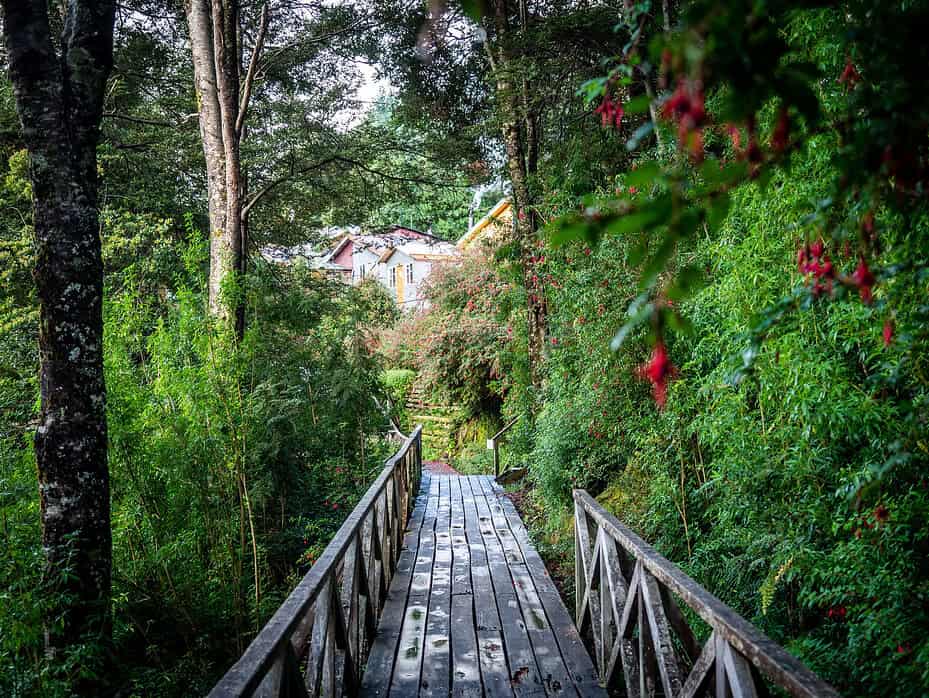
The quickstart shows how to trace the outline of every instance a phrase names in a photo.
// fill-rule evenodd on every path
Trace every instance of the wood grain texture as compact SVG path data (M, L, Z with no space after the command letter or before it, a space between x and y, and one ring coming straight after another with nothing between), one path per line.
M597 683L597 672L545 566L533 547L515 508L490 477L433 475L419 492L427 498L416 538L418 547L411 566L406 556L399 564L376 635L360 695L365 696L607 696ZM416 524L413 520L407 534L408 542Z

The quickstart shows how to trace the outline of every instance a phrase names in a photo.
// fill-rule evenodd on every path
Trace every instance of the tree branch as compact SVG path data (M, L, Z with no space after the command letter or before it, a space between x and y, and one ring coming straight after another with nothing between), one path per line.
M253 50L250 59L248 68L242 88L239 111L235 128L237 136L241 140L246 114L250 100L259 60L268 28L270 12L270 2L265 2L262 8L260 23Z

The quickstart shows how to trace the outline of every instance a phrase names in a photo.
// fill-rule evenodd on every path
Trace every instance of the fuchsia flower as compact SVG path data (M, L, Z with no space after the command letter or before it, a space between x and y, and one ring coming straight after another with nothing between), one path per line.
M876 280L869 269L864 257L861 257L859 264L851 278L853 284L858 287L861 298L865 303L870 305L873 300L872 288Z
M607 93L594 113L601 116L602 125L606 127L614 126L618 129L621 125L621 120L624 114L624 110L622 104L618 99L614 101Z
M785 150L789 142L790 126L790 120L786 107L781 107L779 113L777 122L771 136L771 147L776 152L781 152Z
M741 132L739 128L733 124L727 124L726 130L731 140L733 147L736 152L739 152L741 148Z
M891 320L887 320L884 324L882 333L884 346L887 347L891 344L893 336L894 331L893 324Z
M704 97L700 83L681 78L675 91L662 107L662 116L667 119L677 120L678 124L678 138L681 146L686 146L695 160L702 160L703 154L703 126L706 120L706 113L704 103Z
M832 291L835 272L831 261L825 251L824 243L820 239L812 244L808 244L799 250L797 255L798 269L800 273L807 276L807 281L813 280L812 294L818 297L824 293Z
M639 377L648 380L652 385L654 399L659 408L663 408L666 402L668 381L676 374L677 370L670 360L664 342L660 340L654 346L650 360L645 364L641 365L637 370Z
M844 84L848 90L852 90L861 81L861 77L850 57L847 60L846 65L837 81L840 84Z

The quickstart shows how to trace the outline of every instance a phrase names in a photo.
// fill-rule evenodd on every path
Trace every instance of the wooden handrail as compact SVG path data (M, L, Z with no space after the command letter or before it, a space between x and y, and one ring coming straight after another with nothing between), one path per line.
M513 418L489 439L487 441L488 450L489 449L493 451L493 456L494 476L497 477L500 475L499 468L499 438L508 431L511 427L515 425L519 418L519 415Z
M593 640L593 654L603 686L612 686L623 681L628 696L652 696L659 692L670 698L710 695L758 696L769 694L758 672L791 695L800 698L838 698L837 692L781 647L660 554L596 502L585 490L574 490L575 518L576 622L583 636L589 632ZM677 596L711 627L711 636L701 647L674 598Z
M377 622L399 556L403 533L412 502L418 490L422 470L421 425L418 425L393 456L386 461L383 470L347 518L320 557L248 647L242 656L209 693L210 698L226 698L234 696L331 696L354 693L361 682L361 675ZM300 670L300 659L306 657L306 672Z

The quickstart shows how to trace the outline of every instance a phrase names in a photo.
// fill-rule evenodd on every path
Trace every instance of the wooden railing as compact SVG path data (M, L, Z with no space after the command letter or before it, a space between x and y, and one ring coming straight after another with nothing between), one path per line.
M771 684L796 697L838 697L838 693L772 640L681 571L600 506L585 490L575 490L576 618L580 633L592 637L593 655L603 685L613 687L624 684L626 696L634 697L662 695L668 698L707 696L743 698L770 695L763 675ZM701 646L675 598L679 598L710 627L709 637Z
M518 416L512 419L489 439L487 441L487 448L493 452L493 460L494 476L499 478L500 472L500 464L499 447L502 436L515 425L519 418Z
M212 698L237 696L292 697L355 695L391 578L396 567L408 514L419 487L422 465L421 424L406 439L335 535L318 560L249 646L243 655L210 692Z

